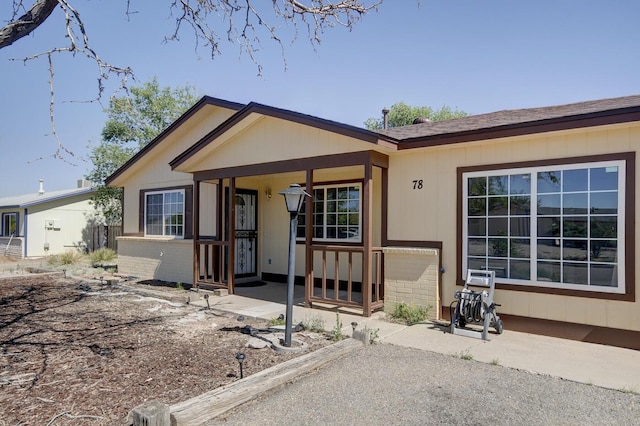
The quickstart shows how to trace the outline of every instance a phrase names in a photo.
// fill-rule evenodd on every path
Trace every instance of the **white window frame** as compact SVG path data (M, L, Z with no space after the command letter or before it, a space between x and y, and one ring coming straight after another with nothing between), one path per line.
M530 280L500 278L500 283L508 284L605 293L624 294L626 290L625 269L626 262L625 239L626 220L625 215L626 189L626 160L612 160L610 161L597 161L581 163L556 164L516 168L492 169L464 172L462 174L462 267L461 276L465 276L465 272L468 267L468 242L470 237L468 233L468 220L469 216L468 205L469 196L468 192L468 179L476 177L531 174L530 207L530 231L529 235L530 243ZM537 173L545 171L557 171L601 168L618 167L617 192L618 207L617 212L617 286L603 286L544 281L538 279L537 260L537 230L538 207L537 202L538 191L537 182ZM589 190L587 193L589 197L598 191ZM587 265L599 263L586 260ZM571 238L560 235L560 240ZM590 235L586 241L592 241ZM508 218L515 217L508 213ZM509 253L507 259L511 258Z
M177 189L175 190L148 191L144 193L144 233L145 237L160 237L180 239L184 239L186 223L185 225L186 215L185 207L186 199L185 189ZM166 234L166 226L177 226L166 222L169 215L165 210L167 206L165 199L166 195L175 193L180 193L182 196L182 207L181 211L182 219L182 225L176 225L181 227L182 231L181 235L176 235ZM163 206L162 219L162 234L148 234L148 224L147 220L148 218L147 211L148 205L147 200L149 196L157 195L162 193L163 197L162 208Z
M10 237L12 235L5 226L6 226L6 221L10 219L8 218L14 217L15 219L16 229L14 234L13 235L14 237L19 235L19 214L16 212L5 212L7 213L2 213L2 235L6 237Z
M322 227L324 237L316 237L312 230L313 235L312 240L318 242L335 242L358 243L362 242L362 182L348 182L346 183L321 185L313 186L313 191L320 190L324 190L325 192L323 212L324 218ZM348 187L356 187L359 193L358 202L358 213L357 238L327 238L327 215L326 202L327 204L326 190L331 189L350 188ZM313 222L313 213L315 201L312 198L312 214L310 215L306 212L301 212L301 215L305 215L305 221L310 220ZM303 237L296 237L297 241L304 241ZM355 227L351 225L346 225L349 227ZM312 228L314 226L312 222ZM299 225L300 228L303 225Z

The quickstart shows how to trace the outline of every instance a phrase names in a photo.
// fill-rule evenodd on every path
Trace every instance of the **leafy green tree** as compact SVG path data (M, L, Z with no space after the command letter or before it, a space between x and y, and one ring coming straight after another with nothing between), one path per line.
M434 121L439 121L468 116L466 112L445 105L440 108L435 110L428 106L411 106L401 101L391 106L388 115L388 127L398 127L413 124L414 120L418 118L425 118ZM384 128L384 118L372 118L367 119L364 124L368 130L379 130Z
M117 188L109 188L104 185L105 180L114 172L165 129L198 100L194 87L186 86L173 89L169 87L160 87L155 77L151 82L144 83L141 87L131 87L130 96L112 98L109 107L106 111L108 118L102 131L102 141L96 146L91 148L89 156L93 166L86 178L92 181L96 187L96 193L93 198L95 208L101 212L108 224L116 224L121 222L121 190Z

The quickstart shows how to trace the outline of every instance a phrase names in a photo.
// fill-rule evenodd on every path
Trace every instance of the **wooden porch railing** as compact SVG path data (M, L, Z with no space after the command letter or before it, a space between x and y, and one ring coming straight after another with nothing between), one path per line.
M381 248L374 248L370 258L371 280L367 285L368 276L366 272L364 259L365 253L364 247L353 246L320 245L315 244L310 247L313 261L311 267L312 285L306 284L306 298L308 303L321 303L362 310L363 316L370 316L373 311L383 307L384 292L383 259L383 253ZM357 268L359 277L360 282L353 278ZM320 271L316 271L316 266L319 262ZM355 264L357 259L360 259L359 265Z
M194 263L196 286L210 286L227 288L228 282L226 263L226 259L228 255L228 241L208 240L196 240L196 258Z

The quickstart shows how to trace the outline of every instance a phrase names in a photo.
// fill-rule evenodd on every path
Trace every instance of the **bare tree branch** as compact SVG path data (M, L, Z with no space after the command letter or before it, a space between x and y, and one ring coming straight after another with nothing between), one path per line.
M209 22L210 14L216 14L221 21L225 23L227 40L238 44L242 52L247 54L257 67L260 75L262 68L255 55L261 47L260 38L258 34L260 29L264 30L272 40L280 46L282 57L286 68L283 42L276 29L256 6L262 3L249 0L173 0L170 7L172 15L175 19L175 29L172 35L165 38L165 41L179 40L179 35L184 26L191 27L196 43L196 50L200 41L210 49L211 59L221 54L219 46L221 36ZM298 0L272 0L273 18L291 24L294 30L293 42L298 37L298 24L306 26L309 38L314 47L321 42L321 35L327 29L340 26L350 29L365 14L377 9L383 0L373 0L370 5L366 0L346 0L334 2L326 0L309 0L305 2ZM240 19L236 22L236 14Z
M32 32L48 18L58 4L58 0L36 0L32 7L28 12L16 19L14 19L17 14L19 9L23 7L22 1L13 3L14 9L12 19L6 26L0 29L0 49L11 44Z
M195 41L195 51L202 44L209 49L212 60L220 54L221 34L228 41L239 46L241 54L247 54L261 75L262 69L256 54L262 49L261 38L267 37L279 46L285 69L287 68L283 39L279 32L288 30L274 24L288 24L293 32L291 43L299 37L299 26L306 27L308 37L314 49L321 41L321 36L326 29L341 26L351 30L353 26L363 15L376 10L383 0L274 0L270 2L262 0L168 0L170 16L175 20L175 28L172 34L165 38L166 42L180 39L181 30L190 28ZM12 0L11 17L0 31L0 49L4 48L36 30L58 6L64 14L64 31L69 44L64 47L57 47L20 59L24 63L46 56L49 66L51 135L56 139L57 147L51 157L63 159L76 156L62 144L56 129L55 118L54 55L64 53L81 56L95 63L97 70L97 97L82 102L100 102L105 89L105 80L113 76L120 78L120 85L115 91L114 95L122 91L128 92L127 82L135 77L131 68L116 66L102 59L92 47L87 30L79 12L72 5L73 0L33 0L31 8L27 11L23 0ZM136 12L132 10L133 0L123 0L127 19Z

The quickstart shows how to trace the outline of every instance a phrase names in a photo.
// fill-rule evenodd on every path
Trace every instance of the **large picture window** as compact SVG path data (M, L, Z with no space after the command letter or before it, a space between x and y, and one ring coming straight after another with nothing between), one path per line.
M616 293L625 293L625 233L625 161L604 161L585 163L471 172L463 173L463 268L494 270L503 283Z
M145 235L154 236L165 236L184 237L185 199L185 194L184 190L167 191L147 192L144 197L145 201L145 219L144 223L145 227Z
M319 186L313 188L313 198L312 202L313 208L313 239L323 241L344 241L357 242L361 240L361 184L343 184L341 185ZM305 238L305 226L309 216L306 211L304 204L298 218L297 238Z

